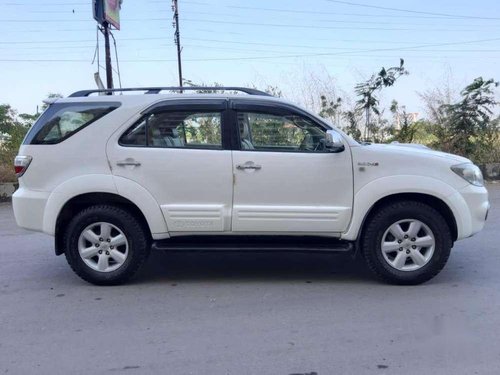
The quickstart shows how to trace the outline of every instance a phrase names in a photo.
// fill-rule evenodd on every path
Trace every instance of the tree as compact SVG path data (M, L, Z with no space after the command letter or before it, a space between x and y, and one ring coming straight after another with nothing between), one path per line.
M325 95L321 95L321 109L319 113L320 116L326 118L330 119L331 122L337 126L339 125L339 119L342 112L341 111L342 99L339 97L333 100L328 100Z
M188 79L183 79L183 83L185 86L192 87L223 87L223 84L222 84L215 82L212 84L206 84L204 83L198 84ZM199 90L195 90L195 93L218 94L216 93L224 92L224 90L215 90L205 89L201 89Z
M268 85L264 91L272 96L281 98L282 96L283 98L283 94L281 90L278 86ZM254 86L253 88L257 89L258 88Z
M359 110L353 109L355 110L351 110L343 112L343 118L347 121L348 125L343 128L345 132L356 140L359 141L361 138L361 132L359 128L360 113Z
M8 104L0 104L0 135L3 140L0 139L0 181L8 182L15 181L16 178L13 170L12 163L27 132L39 115L38 113L34 114L21 113L21 115ZM59 98L63 95L55 93L49 93L47 98ZM44 103L41 108L44 110L49 106Z
M390 109L393 114L397 120L398 123L393 124L390 130L393 136L393 140L403 143L412 143L414 139L417 128L416 128L415 124L410 121L410 116L407 114L405 105L400 107L397 101L393 99Z
M498 103L495 99L495 94L494 89L500 84L492 79L485 80L481 77L477 78L461 92L461 100L453 104L445 104L440 108L445 116L444 121L444 131L442 135L446 142L444 145L446 151L470 157L478 156L478 152L481 146L491 144L498 132L498 121L492 121L493 109Z
M5 164L12 164L13 159L17 153L19 147L27 131L33 122L32 119L33 115L23 114L19 115L10 105L4 104L0 106L0 134L4 135L4 139L0 146L0 163Z
M357 102L357 107L365 112L365 130L364 139L368 138L370 127L373 127L370 121L371 111L377 115L380 115L380 111L378 107L379 100L375 93L379 91L383 88L393 86L398 78L403 75L407 75L408 71L404 67L404 60L400 58L400 65L395 67L391 67L387 69L383 67L378 73L371 76L367 81L360 83L355 86L355 92L360 98Z
M31 124L28 120L30 115L23 114L18 116L17 112L8 105L3 103L0 107L0 182L8 182L15 181L16 178L12 164L15 156L24 137Z
M474 155L474 159L479 163L498 163L500 160L500 116L490 121L485 128L480 137L478 137L476 150Z

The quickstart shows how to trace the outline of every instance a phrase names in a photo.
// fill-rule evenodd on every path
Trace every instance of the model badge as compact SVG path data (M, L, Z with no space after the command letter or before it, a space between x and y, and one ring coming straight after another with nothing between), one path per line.
M380 164L377 162L358 162L358 164L356 165L364 167L367 166L377 166Z

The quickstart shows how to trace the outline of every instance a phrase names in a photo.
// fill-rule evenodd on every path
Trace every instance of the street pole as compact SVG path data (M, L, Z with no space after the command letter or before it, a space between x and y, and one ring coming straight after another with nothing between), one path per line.
M106 78L107 86L108 90L113 88L113 78L112 74L111 55L110 49L109 30L109 23L104 21L103 26L103 31L105 42L105 58Z
M173 3L172 8L174 12L174 22L175 30L174 39L177 46L178 71L179 79L179 87L183 87L182 71L181 52L181 48L179 20L178 4L178 0L173 0ZM180 92L182 93L182 89Z

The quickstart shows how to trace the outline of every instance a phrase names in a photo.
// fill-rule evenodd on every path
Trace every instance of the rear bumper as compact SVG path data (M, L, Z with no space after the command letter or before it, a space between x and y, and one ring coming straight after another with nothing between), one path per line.
M21 187L13 194L12 201L15 218L18 226L26 229L43 232L43 227L44 215L45 209L50 193L48 192L34 191Z

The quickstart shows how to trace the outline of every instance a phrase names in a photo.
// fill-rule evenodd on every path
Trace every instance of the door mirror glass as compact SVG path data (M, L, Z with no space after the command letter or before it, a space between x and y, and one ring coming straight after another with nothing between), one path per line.
M328 130L326 134L324 142L325 142L325 149L329 150L331 152L340 152L344 151L345 147L344 145L343 138L338 133L333 130Z

